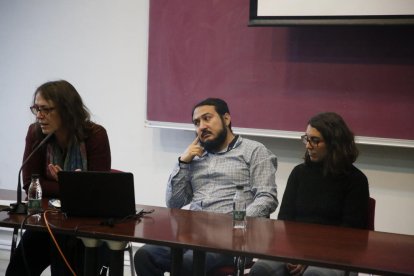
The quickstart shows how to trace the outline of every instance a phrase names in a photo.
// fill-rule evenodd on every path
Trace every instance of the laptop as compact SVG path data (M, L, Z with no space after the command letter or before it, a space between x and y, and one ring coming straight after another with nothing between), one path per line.
M85 171L81 172L77 171L62 171L58 173L61 209L67 216L90 217L115 218L121 218L136 214L133 174L128 172L103 172Z

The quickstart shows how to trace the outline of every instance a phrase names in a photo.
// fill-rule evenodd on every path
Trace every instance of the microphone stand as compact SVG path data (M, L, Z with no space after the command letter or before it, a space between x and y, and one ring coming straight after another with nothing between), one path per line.
M15 203L11 203L10 205L11 209L10 211L11 213L22 214L26 214L27 212L27 204L23 202L22 201L21 182L21 173L23 166L22 166L19 171L18 176L17 196L17 202Z
M26 214L27 212L27 204L22 202L22 198L21 175L22 169L31 158L46 142L54 133L52 132L47 135L39 144L30 154L23 162L19 170L18 176L17 195L17 202L15 203L10 204L10 213L22 214Z

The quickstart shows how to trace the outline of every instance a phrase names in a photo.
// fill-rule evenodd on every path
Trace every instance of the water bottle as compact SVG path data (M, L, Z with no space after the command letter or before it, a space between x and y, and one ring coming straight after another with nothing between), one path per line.
M42 211L42 189L40 184L39 175L37 174L32 174L31 181L31 183L28 190L28 214L30 215L34 214L39 213Z
M236 193L233 199L233 228L236 229L245 229L246 227L246 202L242 185L237 185L236 188Z

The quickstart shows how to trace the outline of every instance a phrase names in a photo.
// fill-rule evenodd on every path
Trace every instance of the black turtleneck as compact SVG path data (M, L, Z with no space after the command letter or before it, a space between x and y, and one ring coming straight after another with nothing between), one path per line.
M278 217L278 219L321 224L336 225L357 228L367 228L367 223L368 204L369 194L368 181L366 177L360 170L353 166L348 174L339 176L323 176L322 164L313 162L308 165L304 164L297 165L290 174L284 194Z

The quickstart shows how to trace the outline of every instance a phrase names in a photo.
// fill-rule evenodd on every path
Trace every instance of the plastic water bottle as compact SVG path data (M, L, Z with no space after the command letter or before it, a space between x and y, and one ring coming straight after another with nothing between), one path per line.
M39 175L37 174L32 174L31 181L31 183L28 190L28 214L30 215L34 214L39 213L42 211L42 189L40 184Z
M241 185L237 185L236 188L236 193L233 199L233 228L236 229L245 229L246 227L246 200L244 195L243 186Z

